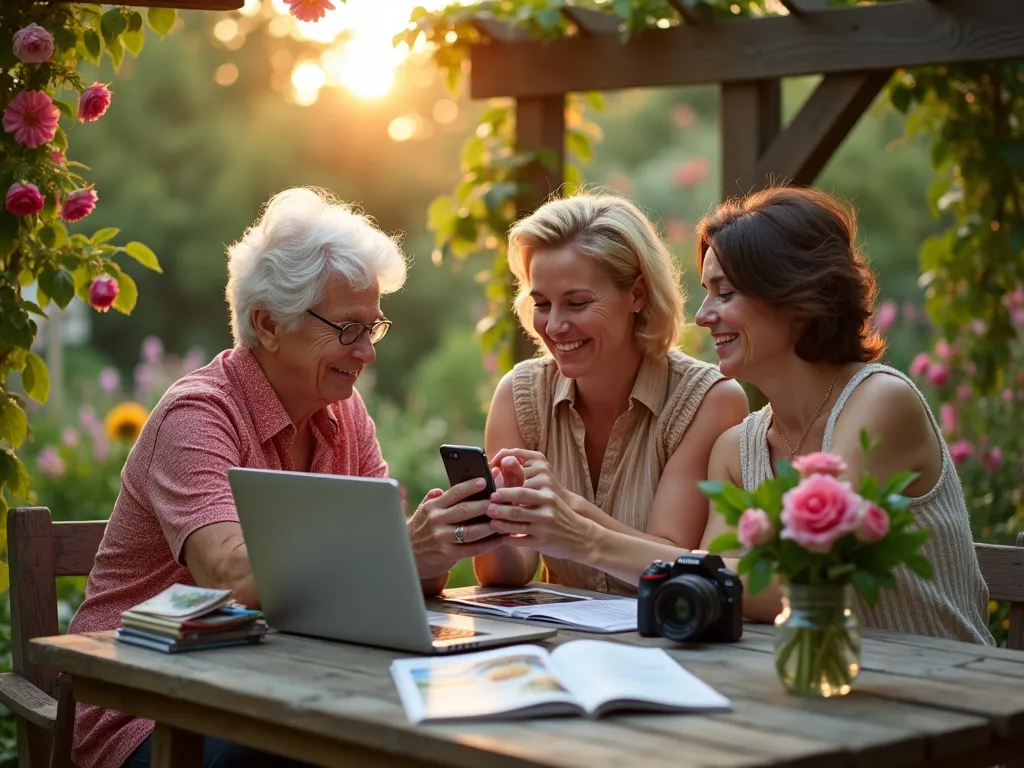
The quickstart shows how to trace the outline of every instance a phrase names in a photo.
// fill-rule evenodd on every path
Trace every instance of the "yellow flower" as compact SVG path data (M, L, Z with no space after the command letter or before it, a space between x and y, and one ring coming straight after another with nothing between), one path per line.
M997 612L998 608L998 602L994 600L990 600L988 604L988 609L990 614Z
M148 416L148 411L141 405L135 402L124 402L113 407L106 416L105 421L106 432L111 439L132 443L137 439Z

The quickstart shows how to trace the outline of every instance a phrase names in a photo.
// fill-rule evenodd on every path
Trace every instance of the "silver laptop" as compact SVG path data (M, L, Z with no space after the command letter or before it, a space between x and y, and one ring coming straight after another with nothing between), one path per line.
M556 630L509 622L430 612L426 608L408 535L397 482L390 480L232 467L229 478L262 608L269 626L282 631L427 654L448 653L535 640L552 636Z

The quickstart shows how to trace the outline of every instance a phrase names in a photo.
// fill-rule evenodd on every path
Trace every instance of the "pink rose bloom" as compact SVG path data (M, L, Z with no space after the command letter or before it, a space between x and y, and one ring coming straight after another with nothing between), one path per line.
M764 510L757 508L749 508L743 512L738 522L737 531L739 542L745 547L755 547L771 541L774 535L774 526L769 516Z
M932 386L938 388L945 386L949 381L950 376L948 368L941 363L933 362L929 366L925 376L928 383Z
M940 407L940 422L943 433L948 437L955 433L957 429L957 415L955 406L951 403L943 403Z
M793 466L803 479L816 474L828 475L836 477L846 471L847 465L841 457L832 454L817 452L796 457L793 462Z
M95 121L105 114L111 102L111 93L106 84L94 83L83 91L79 99L78 112L78 119L83 122Z
M315 22L322 18L326 15L326 11L335 9L335 6L328 0L285 0L289 7L289 12L296 18L301 21L308 22Z
M854 492L848 482L838 480L830 475L816 474L803 479L800 484L783 495L781 519L783 526L780 538L792 540L810 552L827 554L836 540L852 532L857 525L863 500Z
M994 447L984 453L982 460L986 470L990 472L995 472L999 470L1002 462L1002 457L1000 447Z
M855 531L855 535L858 540L865 543L873 543L883 539L889 530L890 522L888 514L875 504L865 503L861 510Z
M874 316L874 323L878 331L884 334L893 327L898 317L898 306L893 300L885 300L879 307Z
M56 449L51 446L47 446L41 450L36 459L37 467L39 471L44 477L57 478L62 477L66 471L66 464Z
M43 209L45 201L37 186L33 184L27 184L13 183L6 195L6 210L13 214L20 216L25 216L38 213Z
M1005 388L1001 395L1003 402L1008 405L1012 404L1014 400L1014 391L1010 388Z
M57 130L59 111L53 104L49 95L42 91L22 91L15 96L3 112L2 124L5 131L13 134L16 141L29 148L36 148L53 140Z
M66 165L66 158L63 151L59 149L53 149L50 153L50 157L52 162L56 165Z
M973 449L971 443L966 440L961 440L948 445L949 453L954 465L960 465L972 455Z
M73 191L68 194L63 205L61 215L64 220L70 223L80 220L92 213L98 200L98 196L94 189L86 188Z
M910 375L916 378L923 376L928 370L931 364L931 359L927 353L921 352L916 355L909 368Z
M89 302L98 312L107 312L114 302L118 294L119 288L117 281L113 278L108 276L102 276L94 279L89 288Z
M956 349L944 339L939 339L936 344L935 349L937 355L941 360L949 361L956 354Z
M978 319L974 319L971 324L971 328L975 334L981 336L986 332L986 325L982 320Z
M968 386L962 385L957 387L956 392L957 401L966 402L971 400L973 396L973 390Z
M34 22L14 33L13 40L13 51L16 57L23 62L30 63L42 63L48 61L54 52L54 38L52 34Z

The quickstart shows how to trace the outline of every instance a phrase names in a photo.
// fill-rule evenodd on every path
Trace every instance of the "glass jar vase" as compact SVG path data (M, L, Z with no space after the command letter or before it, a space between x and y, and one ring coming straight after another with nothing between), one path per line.
M774 648L775 666L780 679L788 691L795 694L822 697L842 696L848 694L860 669L861 647L860 624L853 610L854 592L850 585L812 585L783 583L782 611L775 620L776 629Z

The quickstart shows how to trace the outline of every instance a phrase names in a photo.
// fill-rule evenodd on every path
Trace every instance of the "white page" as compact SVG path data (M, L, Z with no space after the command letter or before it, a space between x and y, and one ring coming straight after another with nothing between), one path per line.
M548 620L603 632L618 632L635 631L637 627L637 600L632 598L615 598L613 599L597 599L581 602L516 609L512 614L517 617Z
M571 711L569 705L579 711L579 703L554 676L547 651L536 645L519 645L501 649L453 656L400 659L392 663L391 671L410 722L417 723L427 720L475 718L560 703L564 711Z
M595 640L578 640L561 645L551 653L553 669L568 689L572 690L588 711L592 711L604 702L615 700L648 701L692 710L730 709L730 701L682 667L661 649L640 647Z

